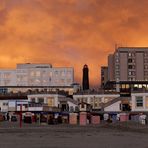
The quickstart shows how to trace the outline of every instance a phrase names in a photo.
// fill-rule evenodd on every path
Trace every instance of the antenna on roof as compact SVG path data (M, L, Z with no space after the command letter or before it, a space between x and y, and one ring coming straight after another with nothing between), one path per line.
M117 42L116 44L115 42L115 50L117 50L118 46Z

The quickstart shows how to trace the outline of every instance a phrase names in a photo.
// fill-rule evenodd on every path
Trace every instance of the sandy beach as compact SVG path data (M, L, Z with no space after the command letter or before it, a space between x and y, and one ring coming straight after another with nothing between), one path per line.
M138 124L128 123L105 124L103 124L95 126L90 125L88 126L81 126L75 125L77 126L67 125L29 125L25 125L20 129L16 123L11 123L11 126L6 123L1 123L0 132L0 148L55 148L126 148L148 148L148 126L143 126Z

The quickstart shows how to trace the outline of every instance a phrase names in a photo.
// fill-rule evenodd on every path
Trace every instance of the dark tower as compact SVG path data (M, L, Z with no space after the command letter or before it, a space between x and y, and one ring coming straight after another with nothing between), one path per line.
M85 64L83 68L83 83L82 81L83 85L82 83L83 87L83 90L88 90L89 88L89 70L87 65Z

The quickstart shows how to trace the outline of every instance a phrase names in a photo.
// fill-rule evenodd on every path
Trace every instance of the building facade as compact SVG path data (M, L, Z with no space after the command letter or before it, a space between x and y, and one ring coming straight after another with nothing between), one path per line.
M101 88L104 88L104 86L108 80L108 67L104 66L102 66L101 69Z
M132 111L148 111L148 93L146 92L144 93L132 93L131 97Z
M109 80L119 81L123 81L148 80L148 47L118 47L114 53L115 54L109 55L108 60L108 69Z
M74 69L71 67L53 67L49 64L32 64L29 63L25 64L17 64L17 68L13 70L0 70L0 86L71 86L72 83L74 83Z
M83 102L91 105L92 107L92 109L96 110L100 110L102 108L102 104L106 103L114 99L119 97L121 95L117 94L75 94L74 96L73 94L73 99L79 103Z

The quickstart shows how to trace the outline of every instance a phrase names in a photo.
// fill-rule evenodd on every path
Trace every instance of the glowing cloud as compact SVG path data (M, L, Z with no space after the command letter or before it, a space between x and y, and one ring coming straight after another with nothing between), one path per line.
M0 67L15 67L16 63L25 62L47 62L53 64L53 66L74 66L75 70L75 77L81 84L82 68L85 63L88 64L90 71L90 79L92 85L99 85L100 79L100 65L106 65L107 61L107 55L113 52L115 43L118 43L124 46L148 46L147 39L148 41L148 31L147 27L148 23L148 12L147 8L148 2L147 0L126 0L57 0L1 0L0 3Z

